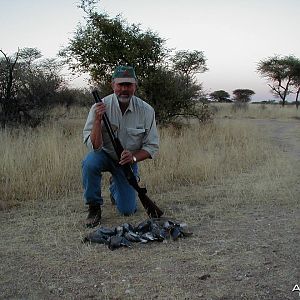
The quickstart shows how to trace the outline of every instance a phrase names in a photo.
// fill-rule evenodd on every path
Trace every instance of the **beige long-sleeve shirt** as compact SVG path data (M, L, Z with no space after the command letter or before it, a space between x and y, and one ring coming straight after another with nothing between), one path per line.
M159 139L156 125L154 109L148 104L141 99L135 96L131 98L129 105L123 116L119 106L118 100L115 94L112 94L102 99L102 101L106 107L106 113L109 119L115 134L119 139L124 149L131 151L144 150L150 154L151 158L154 157L158 150L159 146ZM84 142L90 150L98 151L102 149L114 159L117 160L117 156L115 152L104 124L102 124L102 134L103 146L99 149L94 149L91 141L90 136L95 116L95 103L91 108L86 121L83 132L83 140Z

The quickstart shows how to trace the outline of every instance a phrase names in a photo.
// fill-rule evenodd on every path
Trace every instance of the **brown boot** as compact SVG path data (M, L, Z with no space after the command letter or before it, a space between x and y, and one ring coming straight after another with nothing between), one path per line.
M98 204L90 204L89 207L89 212L85 222L87 228L92 228L100 224L101 218L101 206Z

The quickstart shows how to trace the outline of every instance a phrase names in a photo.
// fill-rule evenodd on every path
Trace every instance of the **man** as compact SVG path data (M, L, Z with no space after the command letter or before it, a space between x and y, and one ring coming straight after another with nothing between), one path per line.
M112 79L112 88L114 93L102 99L102 103L94 104L91 108L83 131L84 141L90 151L83 161L82 166L84 194L85 202L89 207L89 212L86 221L86 227L95 227L101 222L101 207L103 200L101 193L101 184L102 172L109 171L113 177L110 186L110 192L120 213L124 215L130 215L135 213L137 208L136 197L136 192L128 183L121 166L128 163L132 164L133 172L137 176L138 168L137 163L146 159L151 158L157 153L159 141L156 125L154 109L148 104L134 95L137 87L137 81L134 69L128 66L119 66L115 69ZM115 134L120 140L124 150L119 161L102 120L105 111L110 121Z

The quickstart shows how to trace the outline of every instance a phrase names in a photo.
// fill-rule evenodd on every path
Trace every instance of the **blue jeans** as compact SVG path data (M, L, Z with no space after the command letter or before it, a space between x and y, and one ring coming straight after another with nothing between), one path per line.
M82 163L82 170L84 194L85 204L103 204L103 199L101 195L101 186L102 172L110 172L112 175L112 182L110 186L110 191L116 203L117 208L121 214L129 215L134 213L137 209L136 196L135 190L130 186L120 165L109 157L103 150L98 151L92 151L87 154ZM135 176L137 176L138 170L137 163L132 166Z

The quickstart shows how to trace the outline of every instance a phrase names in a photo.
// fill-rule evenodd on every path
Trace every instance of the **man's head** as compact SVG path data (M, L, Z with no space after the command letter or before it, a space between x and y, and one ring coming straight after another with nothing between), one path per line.
M129 102L131 98L134 94L136 90L137 80L134 69L132 67L128 66L118 66L115 70L112 77L112 87L120 102L124 102L125 103Z

